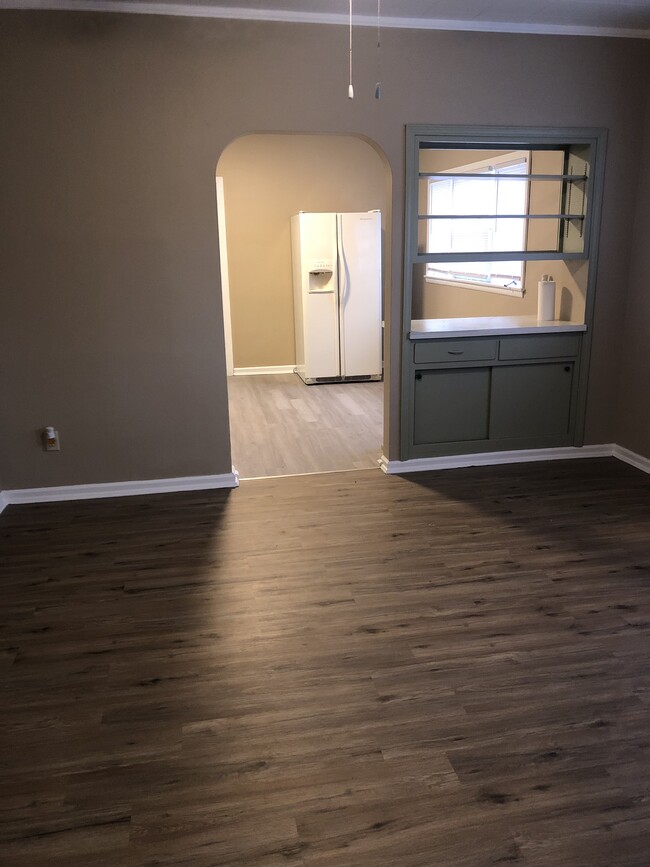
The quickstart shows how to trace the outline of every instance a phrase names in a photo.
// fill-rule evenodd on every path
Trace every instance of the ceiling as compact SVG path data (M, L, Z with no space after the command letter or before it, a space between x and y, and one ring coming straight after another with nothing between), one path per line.
M650 0L381 0L381 19L383 27L410 27L431 29L491 31L650 38ZM113 11L191 16L340 24L348 21L348 0L0 0L0 8ZM377 26L377 0L353 0L355 25Z

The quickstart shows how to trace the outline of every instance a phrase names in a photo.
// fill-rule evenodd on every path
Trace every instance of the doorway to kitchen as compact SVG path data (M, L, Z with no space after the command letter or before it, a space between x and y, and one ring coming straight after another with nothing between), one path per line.
M391 191L391 174L385 155L365 139L349 135L255 134L239 138L225 149L217 166L217 198L233 466L245 478L377 468L382 449L384 385L381 376L383 338L381 312L387 286ZM352 381L336 381L336 376L318 378L318 384L306 384L301 343L301 311L296 310L293 273L291 221L301 212L338 217L375 212L378 264L377 287L377 370L371 375L351 376ZM323 258L311 263L318 290L336 282L336 265ZM316 319L316 333L321 335L328 326L325 316ZM368 321L374 316L369 305Z

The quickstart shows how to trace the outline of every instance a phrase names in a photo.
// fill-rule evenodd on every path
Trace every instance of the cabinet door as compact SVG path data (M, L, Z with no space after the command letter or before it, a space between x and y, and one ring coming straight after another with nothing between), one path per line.
M425 370L416 372L414 398L414 443L419 444L469 441L486 439L488 432L488 416L490 376L490 368L465 368L445 370Z
M527 437L566 436L569 432L573 371L573 363L542 363L495 367L492 372L492 384L490 408L490 439Z

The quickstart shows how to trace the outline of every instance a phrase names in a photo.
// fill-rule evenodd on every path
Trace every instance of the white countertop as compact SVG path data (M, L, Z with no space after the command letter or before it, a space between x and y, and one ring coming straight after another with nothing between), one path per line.
M514 334L536 334L586 331L586 325L582 323L557 320L539 322L536 316L508 316L504 317L480 317L412 320L409 338L414 340L456 337L489 336L496 336Z

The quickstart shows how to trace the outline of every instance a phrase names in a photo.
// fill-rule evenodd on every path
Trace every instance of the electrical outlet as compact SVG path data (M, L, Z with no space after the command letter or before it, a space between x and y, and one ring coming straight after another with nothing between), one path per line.
M60 443L58 430L51 426L47 426L43 431L43 440L44 450L49 452L52 451L60 451Z

